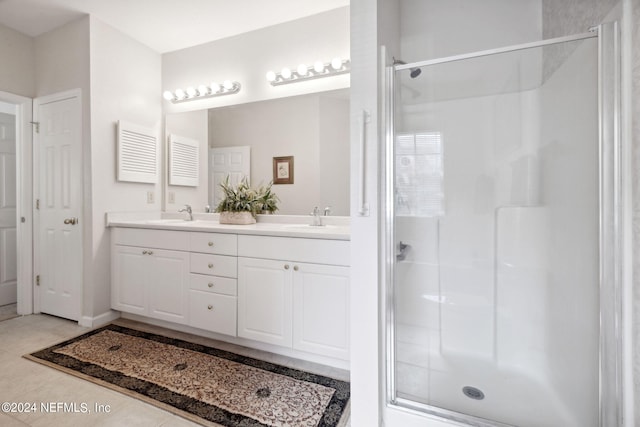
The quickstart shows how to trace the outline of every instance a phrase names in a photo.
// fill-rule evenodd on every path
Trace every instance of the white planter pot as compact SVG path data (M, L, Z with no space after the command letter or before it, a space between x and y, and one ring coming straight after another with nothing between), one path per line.
M255 224L256 220L255 219L250 212L228 212L220 212L219 221L220 224L231 224L242 225Z

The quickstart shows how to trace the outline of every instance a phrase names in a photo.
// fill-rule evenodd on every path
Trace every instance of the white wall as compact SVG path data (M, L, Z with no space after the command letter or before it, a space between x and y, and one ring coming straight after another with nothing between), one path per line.
M90 240L86 242L85 253L92 263L86 266L88 276L85 281L85 315L95 317L110 311L110 268L109 233L105 226L105 213L109 211L159 211L161 204L161 174L154 184L116 182L116 123L120 119L154 129L159 139L161 134L161 56L154 51L95 18L91 16L90 23L91 126L91 156L89 160L91 171L91 197L92 215L92 227L89 231ZM155 203L146 203L149 190L154 193Z
M508 0L399 0L400 5L401 59L407 62L437 58L533 41L540 39L542 32L541 0L512 1Z
M276 87L267 82L265 76L268 70L279 71L285 66L294 69L301 63L311 64L319 60L327 62L337 56L349 59L349 7L344 7L308 17L261 29L194 47L168 53L162 56L162 90L172 90L211 83L212 81L235 80L242 84L242 89L238 94L176 104L164 101L165 113L202 109L343 88L349 87L349 74Z
M28 97L32 97L34 93L35 79L35 68L34 45L33 39L14 30L0 24L0 58L2 58L2 65L0 68L0 91L3 91Z
M351 133L350 171L351 207L351 234L350 301L351 346L350 365L351 387L351 426L381 426L384 357L383 352L384 332L380 323L380 288L378 257L380 220L378 208L379 180L379 133L379 73L378 18L386 15L379 10L383 1L351 0L351 40L352 76L350 113ZM370 120L366 127L366 176L360 177L360 145L363 111L370 113ZM364 179L366 187L366 195L370 209L370 216L359 216L359 191Z
M35 96L42 96L78 88L83 91L83 112L89 112L89 86L89 17L83 17L35 38L35 71L36 87Z

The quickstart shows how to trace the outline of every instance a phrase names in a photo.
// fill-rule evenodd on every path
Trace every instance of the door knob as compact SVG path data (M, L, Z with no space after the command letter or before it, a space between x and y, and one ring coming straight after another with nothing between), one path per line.
M63 223L69 225L74 225L78 223L78 218L74 217L72 218L68 218L64 219Z

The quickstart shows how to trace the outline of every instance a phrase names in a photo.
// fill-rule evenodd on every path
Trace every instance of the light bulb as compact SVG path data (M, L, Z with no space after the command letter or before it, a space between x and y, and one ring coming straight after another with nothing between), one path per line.
M303 64L300 64L297 69L297 73L301 76L306 76L308 72L308 68L307 65Z
M198 96L204 96L208 94L208 88L204 85L199 85L197 89L198 91Z
M314 63L314 70L316 73L320 73L324 71L324 63L320 61L318 61Z
M285 67L281 70L281 74L284 79L288 79L291 78L292 74L291 70L290 69Z
M210 85L211 91L213 94L218 93L221 89L220 85L216 82L212 82Z
M268 71L266 74L266 78L268 82L274 82L276 79L276 73L273 71Z
M192 86L191 86L186 89L186 92L189 98L194 97L196 94L196 89Z
M163 94L163 98L168 101L170 101L174 99L174 96L172 92L167 90Z
M180 100L185 98L186 97L186 93L181 89L176 89L174 93L175 93L176 99Z
M225 80L223 83L223 87L227 90L230 90L234 88L234 84L229 80Z
M338 70L342 68L342 61L340 57L334 57L331 62L331 66L334 70Z

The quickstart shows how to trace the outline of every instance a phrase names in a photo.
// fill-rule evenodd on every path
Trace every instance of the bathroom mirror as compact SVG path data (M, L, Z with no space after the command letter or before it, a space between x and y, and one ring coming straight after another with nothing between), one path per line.
M338 90L215 108L203 111L169 114L166 118L166 132L200 140L203 147L200 164L200 182L197 188L191 189L184 187L167 185L165 197L166 211L174 211L186 202L194 206L194 211L200 211L207 205L216 208L210 199L209 148L250 146L250 157L251 183L255 186L273 181L273 158L292 157L294 179L292 183L272 185L280 200L278 214L289 215L308 215L316 205L322 209L331 206L331 215L349 216L349 155L350 151L349 110L349 89Z

